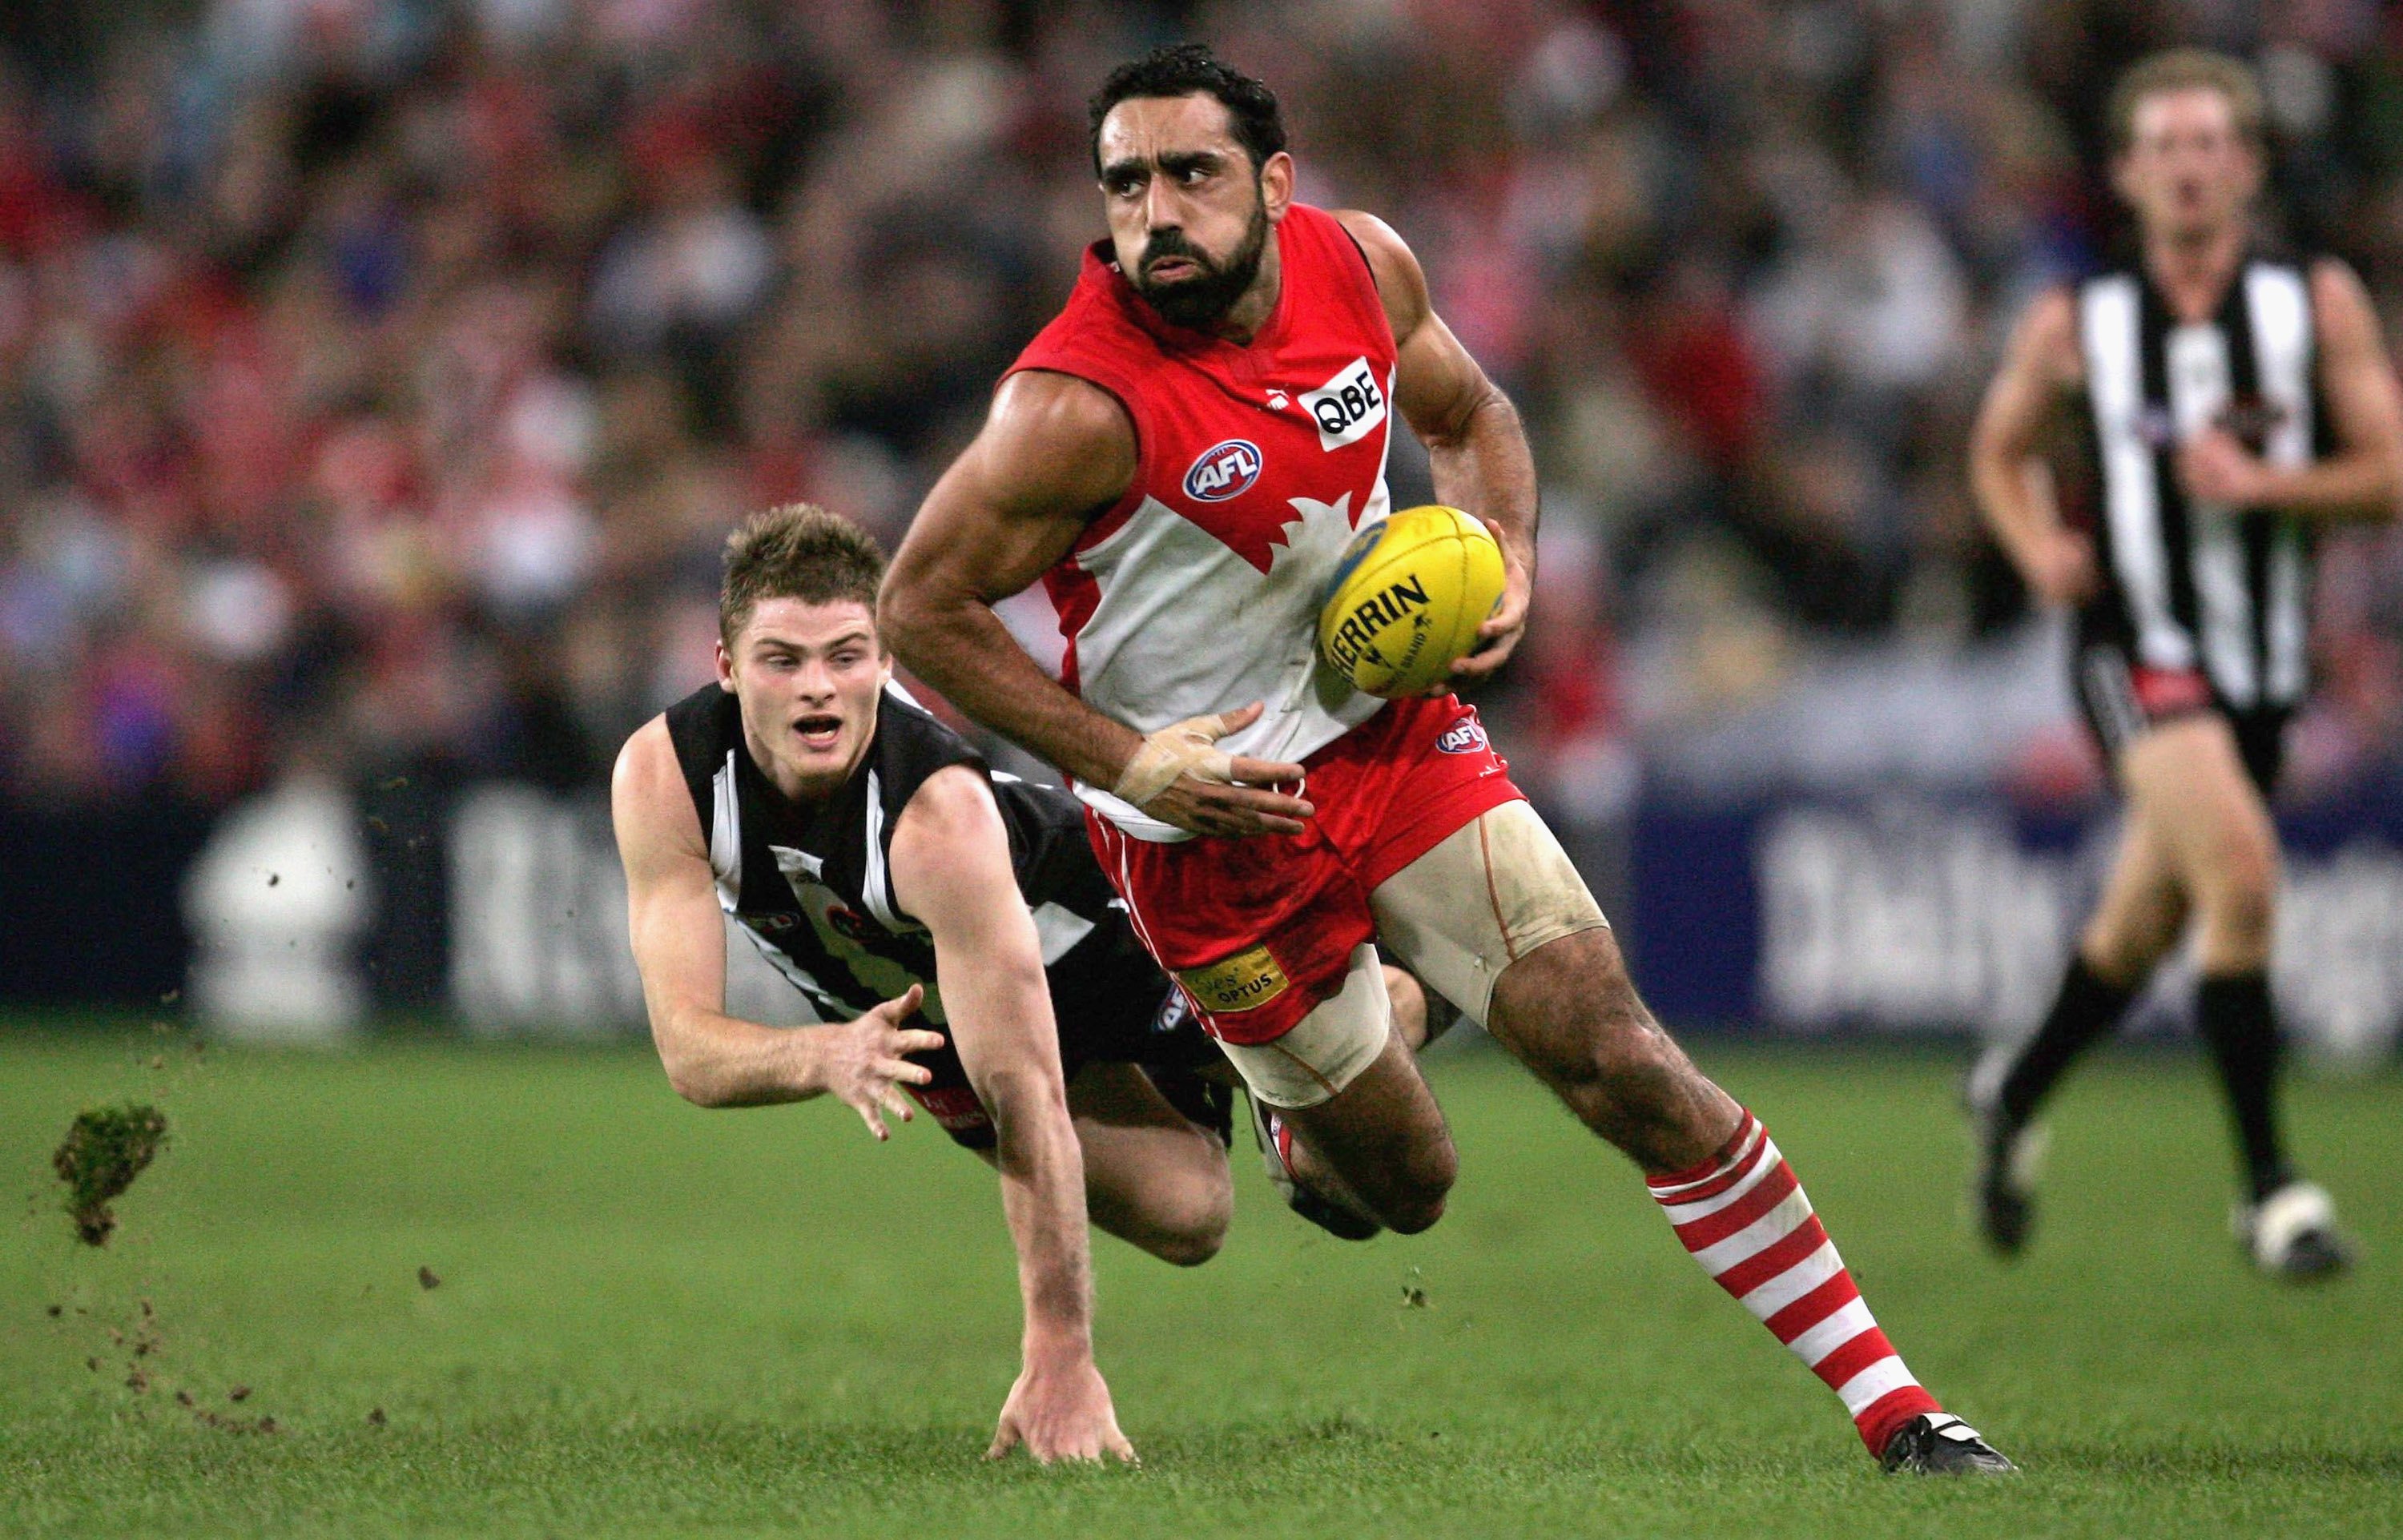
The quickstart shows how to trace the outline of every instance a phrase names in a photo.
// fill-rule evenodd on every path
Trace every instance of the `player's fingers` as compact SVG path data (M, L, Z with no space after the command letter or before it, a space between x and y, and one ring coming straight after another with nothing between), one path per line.
M913 1104L895 1087L889 1084L882 1090L878 1099L881 1105L904 1123L914 1121Z
M1203 805L1221 809L1239 808L1259 813L1295 818L1305 818L1314 813L1314 806L1306 799L1259 786L1210 786L1199 798Z
M924 997L923 985L912 983L902 994L883 1002L874 1007L870 1014L879 1015L889 1022L897 1023L916 1012Z
M1499 669L1508 655L1507 650L1498 648L1491 652L1474 653L1464 657L1453 664L1447 677L1452 681L1465 682L1484 679Z
M938 1050L943 1047L946 1040L940 1033L921 1029L904 1029L896 1033L895 1045L897 1052L905 1054Z
M875 1104L871 1103L865 1104L854 1103L871 1134L879 1142L888 1142L890 1137L889 1131L882 1121Z
M934 1073L924 1066L896 1059L885 1058L875 1061L873 1071L887 1080L923 1086L930 1083Z
M986 1460L998 1460L1007 1454L1019 1442L1019 1431L1012 1421L1006 1419L1000 1423L985 1456Z
M1294 819L1258 812L1249 809L1229 809L1209 811L1197 819L1204 833L1225 837L1243 837L1265 834L1296 835L1306 833L1307 825Z
M1125 1464L1140 1465L1141 1462L1131 1441L1113 1422L1107 1426L1104 1436L1104 1442L1107 1451Z
M1218 717L1219 728L1214 738L1239 731L1256 722L1264 709L1264 701L1256 701L1233 712L1223 714Z
M1229 775L1233 781L1247 786L1265 787L1299 782L1305 776L1305 767L1299 764L1268 761L1237 756L1229 760Z

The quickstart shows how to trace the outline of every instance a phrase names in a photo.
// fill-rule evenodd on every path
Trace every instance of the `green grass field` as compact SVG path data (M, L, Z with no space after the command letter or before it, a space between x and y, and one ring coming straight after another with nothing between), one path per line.
M675 1101L646 1052L397 1045L335 1058L191 1051L165 1038L0 1035L0 1161L22 1215L0 1262L0 1531L35 1534L860 1533L960 1535L2391 1535L2403 1532L2403 1199L2386 1177L2403 1159L2403 1082L2299 1087L2293 1122L2368 1254L2352 1278L2310 1293L2273 1286L2242 1269L2225 1235L2227 1155L2216 1105L2185 1061L2109 1060L2077 1080L2059 1109L2043 1232L2016 1269L1990 1265L1965 1232L1951 1064L1896 1053L1706 1050L1701 1055L1777 1132L1891 1334L1924 1379L2028 1468L2013 1482L1943 1483L1881 1478L1829 1395L1683 1256L1634 1178L1496 1054L1460 1054L1434 1069L1464 1156L1451 1215L1425 1238L1347 1246L1278 1208L1242 1144L1237 1228L1216 1262L1183 1272L1099 1242L1100 1352L1142 1470L1053 1470L979 1460L1016 1363L1014 1276L990 1175L922 1120L880 1150L839 1105L705 1114ZM118 1208L120 1234L104 1252L75 1243L47 1157L76 1109L132 1094L160 1103L173 1145Z

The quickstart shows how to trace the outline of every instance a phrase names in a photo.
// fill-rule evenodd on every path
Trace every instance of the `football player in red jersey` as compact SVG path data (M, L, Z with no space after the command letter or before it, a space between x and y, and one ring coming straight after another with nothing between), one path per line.
M1456 1160L1439 1109L1391 1023L1376 941L1529 1066L1592 1129L1636 1161L1688 1251L1840 1396L1864 1443L1892 1469L1992 1471L2011 1467L1919 1384L1880 1330L1788 1167L1757 1121L1699 1072L1637 999L1607 924L1560 846L1518 792L1471 710L1451 696L1388 702L1355 693L1314 657L1316 614L1329 576L1354 528L1386 515L1385 441L1396 409L1428 447L1438 497L1486 519L1507 553L1508 590L1455 680L1484 679L1507 659L1525 625L1535 547L1536 478L1516 411L1435 312L1416 257L1381 220L1300 205L1274 94L1195 45L1176 45L1115 70L1091 102L1092 152L1111 234L1089 251L1076 293L1002 382L984 429L929 494L881 599L885 631L901 659L964 710L1063 767L1085 801L1096 848L1147 948L1177 979L1271 1117L1262 1131L1285 1180L1374 1225L1419 1231L1440 1217ZM1057 682L1008 637L991 604L1044 579L1069 644Z

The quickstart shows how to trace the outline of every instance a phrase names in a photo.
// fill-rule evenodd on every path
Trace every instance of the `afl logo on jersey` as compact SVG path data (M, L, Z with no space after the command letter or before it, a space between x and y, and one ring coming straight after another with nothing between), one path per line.
M1458 720L1437 739L1438 750L1449 754L1466 754L1484 750L1488 745L1488 738L1479 720L1473 715Z
M1246 439L1228 439L1214 446L1199 455L1183 480L1185 494L1197 501L1212 503L1229 500L1248 490L1258 479L1264 465L1258 446Z

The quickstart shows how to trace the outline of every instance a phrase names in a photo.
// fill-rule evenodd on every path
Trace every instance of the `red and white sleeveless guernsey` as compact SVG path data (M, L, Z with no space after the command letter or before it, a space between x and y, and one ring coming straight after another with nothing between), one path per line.
M1146 734L1194 715L1265 702L1261 719L1221 743L1231 754L1296 762L1371 717L1385 702L1355 691L1316 660L1315 624L1324 590L1353 531L1389 513L1384 471L1396 349L1365 255L1332 215L1295 203L1276 229L1282 285L1273 313L1247 345L1163 322L1118 269L1106 241L1088 250L1072 298L1010 368L1064 372L1101 385L1123 405L1136 428L1138 466L1125 497L1093 522L1046 581L1067 642L1063 679L1100 712ZM1154 841L1188 838L1096 787L1078 784L1077 795L1127 833Z
M1449 697L1388 702L1356 692L1316 660L1315 630L1323 591L1354 530L1388 515L1384 466L1396 355L1391 330L1365 256L1333 215L1296 204L1278 228L1282 286L1275 311L1247 346L1164 324L1109 260L1106 243L1091 249L1069 305L1012 366L1071 373L1113 393L1134 423L1139 465L1128 493L1095 521L1047 579L1067 642L1063 680L1097 709L1146 733L1194 715L1266 703L1260 721L1222 742L1230 752L1305 765L1303 791L1317 810L1301 834L1197 840L1092 786L1078 784L1098 853L1147 950L1176 977L1210 1033L1234 1044L1271 1042L1340 985L1355 949L1374 936L1369 896L1381 883L1488 808L1521 797L1470 708Z

